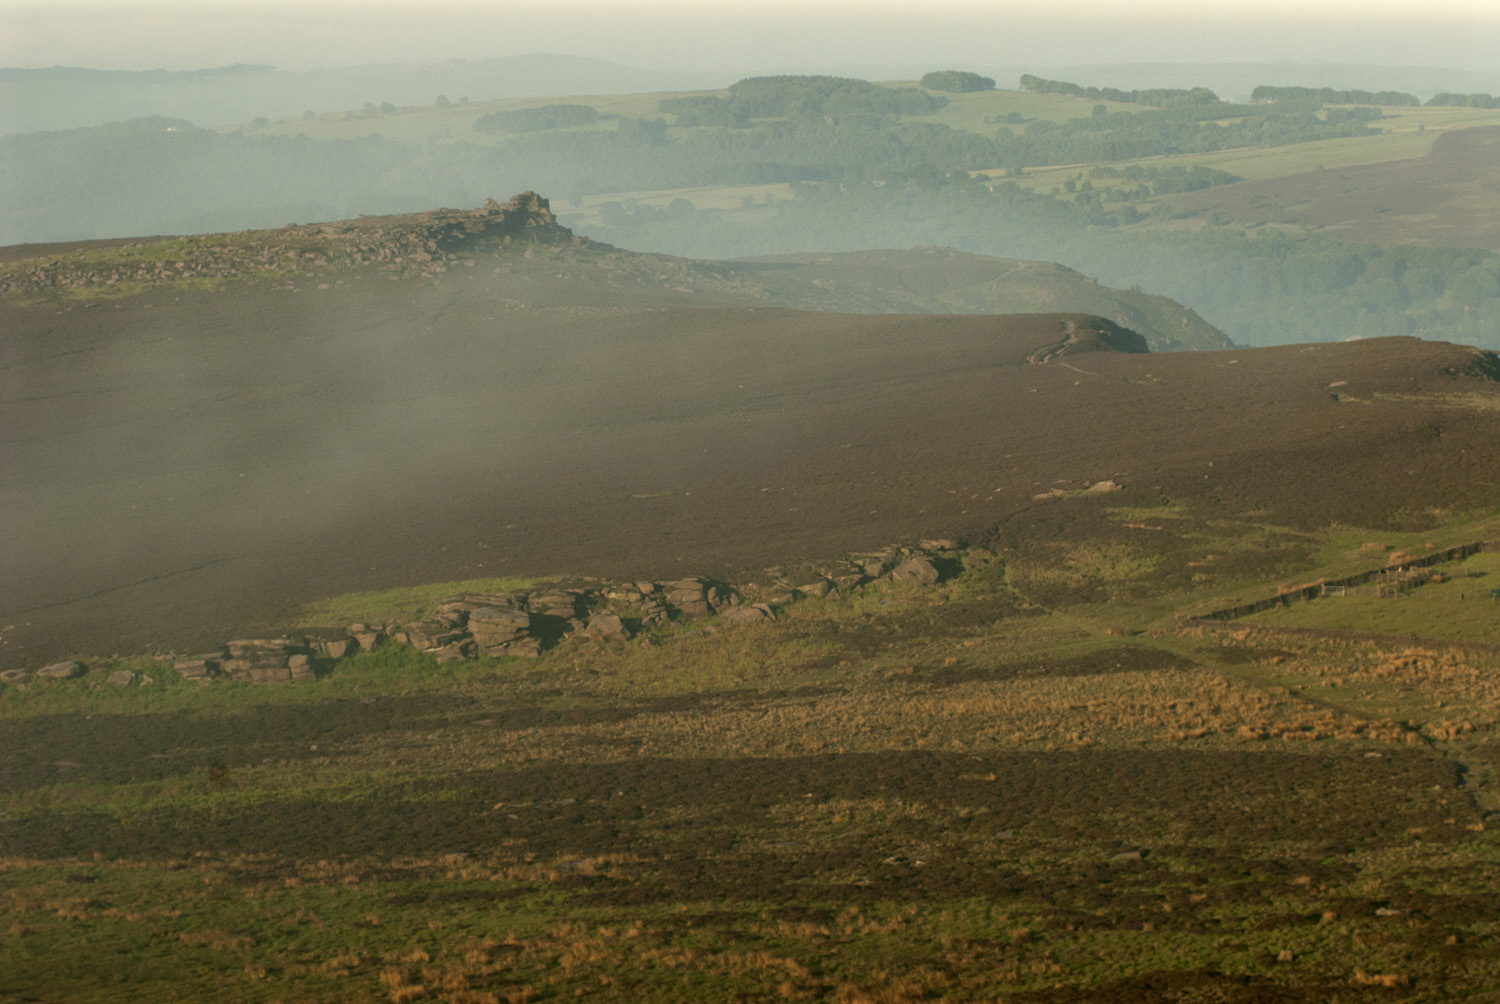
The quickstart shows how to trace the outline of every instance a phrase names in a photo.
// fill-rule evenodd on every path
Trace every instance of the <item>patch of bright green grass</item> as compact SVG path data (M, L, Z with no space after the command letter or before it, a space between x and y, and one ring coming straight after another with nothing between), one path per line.
M1411 589L1398 599L1382 598L1370 594L1327 597L1261 612L1246 620L1275 626L1349 630L1423 638L1437 638L1500 644L1500 602L1488 596L1489 591L1500 586L1500 553L1480 553L1463 562L1441 567L1446 580Z

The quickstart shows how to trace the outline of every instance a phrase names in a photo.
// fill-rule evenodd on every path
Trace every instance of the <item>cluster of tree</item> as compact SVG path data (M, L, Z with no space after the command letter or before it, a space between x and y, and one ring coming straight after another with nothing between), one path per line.
M1415 95L1394 91L1337 90L1327 87L1319 88L1261 85L1254 88L1251 94L1252 102L1301 101L1316 101L1323 104L1350 105L1360 104L1387 107L1408 107L1419 106L1421 102Z
M1089 100L1125 102L1158 107L1170 107L1178 105L1213 104L1220 102L1220 98L1209 88L1176 89L1158 88L1126 91L1114 88L1085 87L1069 82L1049 80L1025 73L1020 79L1020 88L1025 91L1057 94Z
M775 76L743 79L732 85L726 98L708 95L663 99L658 110L677 116L676 126L746 126L754 119L770 119L859 115L887 117L929 115L946 105L948 99L917 88L889 88L858 79L827 76Z
M1002 166L1015 170L1058 163L1102 163L1168 154L1211 151L1235 147L1278 145L1371 133L1369 121L1380 116L1376 109L1332 109L1320 117L1317 102L1286 102L1259 105L1187 104L1149 111L1094 114L1060 123L1033 121L1020 133L1001 126L993 140L935 123L898 120L885 113L892 95L903 100L905 92L871 85L844 90L832 85L838 78L763 78L774 82L785 101L752 103L742 95L760 85L759 80L738 83L727 100L705 95L666 99L660 108L677 116L674 126L734 126L684 135L672 144L673 161L662 168L673 177L689 177L688 184L835 179L855 181L882 176L883 171L909 172L921 164L944 172ZM838 114L791 115L758 122L766 111L784 112L793 107L845 110ZM824 99L820 104L785 96L809 80ZM663 177L619 187L671 187ZM880 98L857 107L855 95ZM1195 187L1210 176L1200 173L1191 178ZM1163 180L1164 186L1188 182Z
M751 125L748 106L741 102L725 101L714 95L690 95L663 99L657 105L660 111L675 116L673 125L684 128L708 127L745 128Z
M1444 92L1435 95L1425 103L1429 106L1450 106L1476 108L1500 108L1500 97L1484 93L1462 94Z
M923 88L955 93L969 93L993 89L995 85L994 79L965 71L945 70L926 73L920 80L920 84Z
M539 107L514 109L487 114L476 120L473 127L476 132L505 135L589 125L599 121L604 117L594 107L578 104L557 103ZM447 100L440 98L440 103Z

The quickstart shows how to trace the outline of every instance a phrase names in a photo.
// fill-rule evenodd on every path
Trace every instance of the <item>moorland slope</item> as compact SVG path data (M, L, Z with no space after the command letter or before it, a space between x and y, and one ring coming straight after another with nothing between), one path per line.
M1079 313L990 316L833 314L726 305L766 299L736 266L600 253L515 202L479 211L288 230L273 248L212 239L130 274L125 256L6 309L5 645L6 660L29 662L80 651L206 644L237 630L274 627L307 600L355 589L498 574L723 572L759 562L865 547L935 531L972 535L1039 518L1036 497L1114 479L1124 505L1206 494L1223 514L1256 509L1287 525L1419 523L1430 507L1470 507L1492 498L1500 456L1496 411L1452 405L1489 389L1493 358L1474 350L1407 339L1215 354L1150 354L1112 321ZM428 224L466 235L465 247L422 244Z
M935 251L721 264L629 254L575 240L524 198L506 206L246 235L9 253L0 408L0 999L112 1002L200 999L480 1003L580 998L606 1002L1019 1000L1042 1004L1483 1001L1500 980L1497 926L1500 695L1493 577L1499 569L1500 363L1492 352L1407 338L1210 352L1144 352L1192 318L1169 302L1120 299L1068 271ZM1198 617L1352 576L1404 581L1398 597L1328 596L1218 624ZM1017 293L1056 294L1053 314L925 313ZM1147 331L1111 319L1138 307Z

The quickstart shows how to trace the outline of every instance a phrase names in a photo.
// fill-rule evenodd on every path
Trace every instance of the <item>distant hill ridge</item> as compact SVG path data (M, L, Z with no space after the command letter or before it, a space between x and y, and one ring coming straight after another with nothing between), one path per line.
M982 314L1069 312L1097 315L1143 335L1152 351L1223 349L1232 344L1222 332L1177 302L1139 290L1111 289L1076 271L1051 263L977 256L942 247L711 261L632 251L577 235L557 221L546 198L528 190L501 204L490 198L478 210L446 209L227 233L0 246L0 299L20 308L94 306L160 290L186 291L268 287L293 294L378 276L431 285L483 278L490 295L532 307L569 306L597 309L692 307L784 307L825 313Z
M131 255L145 243L87 242L80 247L114 248L114 254L57 254L57 246L33 245L42 255L0 267L0 295L39 293L54 290L85 290L187 279L223 280L254 275L283 277L328 270L369 266L408 276L441 273L455 254L501 247L519 238L539 244L585 243L556 221L548 200L528 190L501 204L490 198L477 210L442 209L394 216L363 216L353 220L184 238L171 242L180 254Z

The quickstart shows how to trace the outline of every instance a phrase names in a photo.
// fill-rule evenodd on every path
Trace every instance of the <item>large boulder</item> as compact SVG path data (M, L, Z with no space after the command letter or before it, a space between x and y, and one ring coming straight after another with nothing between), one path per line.
M769 621L774 619L774 614L769 606L762 604L743 604L735 606L728 607L719 612L719 616L727 621L749 623Z
M587 625L587 632L590 636L603 640L628 640L631 634L620 617L614 614L600 612L590 616Z
M467 629L479 651L486 654L501 654L505 647L528 636L531 624L531 615L525 611L507 607L483 605L470 606Z
M898 581L908 582L924 585L932 585L937 583L941 577L939 570L930 559L921 555L914 555L897 566L891 573L891 577Z
M465 628L457 627L451 622L457 618L445 617L435 617L402 625L401 631L406 637L407 643L421 651L429 653L469 638L469 631Z
M478 647L472 638L465 636L431 651L439 663L464 661L475 656L478 652Z
M224 644L229 656L220 663L221 670L235 680L258 684L301 682L313 679L312 652L304 640L283 637L272 639L235 639Z
M205 681L219 675L223 661L222 654L217 653L210 655L202 655L184 659L175 660L173 664L174 669L182 679L194 681Z
M577 615L581 597L579 592L572 590L553 590L547 592L534 594L527 599L527 610L531 613L568 620Z
M685 617L699 617L727 606L735 599L734 593L726 587L713 584L702 578L695 577L660 583L660 594L668 608Z
M70 660L49 665L38 670L36 674L39 678L60 680L74 678L84 673L85 669L83 664L75 660Z
M352 624L348 629L350 635L358 645L362 651L369 652L374 651L385 638L384 632L380 629L362 624Z

